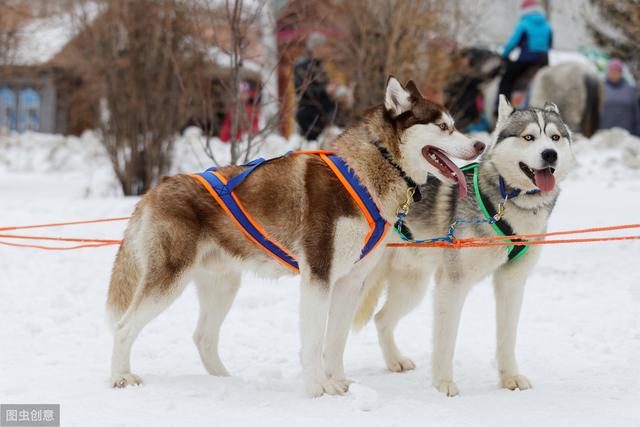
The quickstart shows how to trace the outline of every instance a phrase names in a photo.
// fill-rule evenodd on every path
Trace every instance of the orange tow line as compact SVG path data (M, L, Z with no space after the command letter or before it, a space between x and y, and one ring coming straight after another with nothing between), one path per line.
M455 249L485 247L496 247L513 245L512 239L540 239L548 237L634 229L640 229L640 224L629 224L625 225L610 226L544 233L507 236L509 240L505 241L506 236L497 236L460 239L454 239L450 242L402 243L392 243L386 245L390 247L407 247ZM5 234L0 234L0 239L37 240L42 241L53 241L77 243L82 243L78 245L61 247L16 243L0 240L0 245L31 248L46 250L69 250L119 245L123 240L107 239L54 237ZM543 245L577 243L634 240L640 239L640 235L633 235L629 236L620 236L566 239L538 240L530 240L518 241L517 245ZM22 226L0 227L0 232L31 229L78 225L130 220L130 217L120 217L92 220Z
M80 245L61 247L27 244L16 243L0 240L0 245L15 247L21 247L48 250L71 250L85 248L91 248L115 245L120 245L122 240L93 239L91 238L72 238L56 237L16 235L0 234L0 238L7 239L33 240L50 241L55 241L84 243ZM130 219L130 217L112 218L91 220L56 223L22 226L0 227L0 231L11 231L28 229L43 228L88 224L118 221L125 221Z
M443 242L407 243L409 242L387 244L390 247L422 247L427 248L432 247L457 249L471 247L486 247L511 246L514 244L512 240L521 239L525 241L518 241L517 245L527 246L551 244L581 243L610 241L633 240L640 239L640 235L593 238L559 239L550 240L524 240L524 239L539 239L554 236L591 233L640 228L640 224L629 224L625 225L601 227L545 233L533 234L514 235L506 236L509 240L505 241L505 236L497 236L460 239L453 238L451 242Z

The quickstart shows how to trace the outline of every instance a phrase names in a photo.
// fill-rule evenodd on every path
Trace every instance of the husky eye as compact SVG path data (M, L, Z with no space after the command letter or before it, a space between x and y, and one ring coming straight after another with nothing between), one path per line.
M524 135L523 138L525 141L532 141L536 138L533 135L529 134L526 135Z
M555 134L551 136L551 139L554 141L558 141L560 140L560 136L556 134Z
M441 123L438 125L441 130L443 131L447 131L448 129L448 127L446 123Z

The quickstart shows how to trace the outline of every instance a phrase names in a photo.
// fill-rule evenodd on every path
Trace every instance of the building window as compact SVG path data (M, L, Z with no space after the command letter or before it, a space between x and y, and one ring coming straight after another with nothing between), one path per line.
M6 86L0 86L0 129L5 130L17 130L16 115L17 98L13 90Z
M38 92L31 88L27 87L20 90L18 108L19 106L18 119L18 123L17 125L18 131L23 131L27 130L38 131L40 128L40 96Z

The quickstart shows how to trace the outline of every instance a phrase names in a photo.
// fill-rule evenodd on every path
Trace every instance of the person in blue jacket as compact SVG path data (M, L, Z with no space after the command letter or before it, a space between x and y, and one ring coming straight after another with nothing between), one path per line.
M521 7L521 16L511 37L503 48L502 58L506 63L506 69L500 83L499 94L503 94L510 100L514 85L518 78L533 67L539 68L548 64L548 52L552 45L552 28L545 16L544 9L537 0L523 0ZM509 55L516 46L521 48L518 59L514 62L509 60Z

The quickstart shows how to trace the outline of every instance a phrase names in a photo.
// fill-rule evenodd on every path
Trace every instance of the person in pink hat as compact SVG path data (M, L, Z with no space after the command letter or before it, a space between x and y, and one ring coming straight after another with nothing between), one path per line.
M502 57L507 64L506 69L499 86L499 94L503 94L510 100L514 85L518 78L532 67L540 67L548 64L548 52L552 45L553 32L550 24L546 18L544 8L537 0L524 0L521 5L521 15L512 35L503 48ZM516 61L509 61L509 55L515 47L520 47L520 54Z
M640 107L638 103L638 92L636 88L630 85L623 79L622 75L624 64L618 59L613 59L608 63L607 70L607 76L604 88L604 102L602 112L600 118L600 129L607 129L616 127L625 129L633 135L640 136Z

